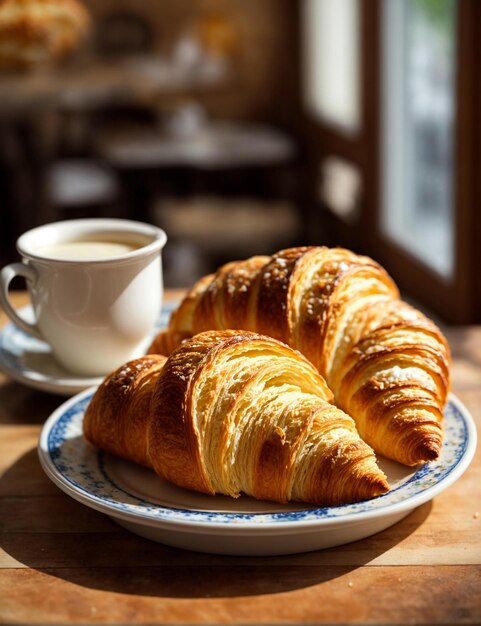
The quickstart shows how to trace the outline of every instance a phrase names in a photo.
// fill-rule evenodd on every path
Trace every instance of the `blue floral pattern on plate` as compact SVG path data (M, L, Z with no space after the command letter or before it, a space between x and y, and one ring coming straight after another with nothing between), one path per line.
M121 484L109 469L109 456L95 449L86 442L82 434L82 421L85 410L95 390L88 390L69 400L54 413L44 427L39 447L41 461L48 474L63 489L87 504L111 514L146 522L152 525L156 523L208 524L223 525L231 524L252 526L324 521L332 523L384 514L404 507L413 508L428 500L457 479L467 467L474 453L476 437L475 427L468 412L455 397L451 396L445 410L445 440L439 460L416 468L404 468L389 493L371 500L342 506L318 508L305 507L300 510L292 510L287 507L269 505L272 511L259 513L233 511L229 512L183 508L141 497L129 485ZM402 467L392 462L386 462L392 466ZM384 468L390 480L389 471Z

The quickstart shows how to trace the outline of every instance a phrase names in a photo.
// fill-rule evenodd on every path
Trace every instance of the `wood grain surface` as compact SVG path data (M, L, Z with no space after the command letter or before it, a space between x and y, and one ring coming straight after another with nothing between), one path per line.
M25 388L0 374L0 623L5 624L351 624L481 624L481 463L479 451L467 472L456 484L391 528L362 541L328 550L282 557L228 557L200 554L167 547L127 533L105 516L74 501L53 485L42 471L35 450L42 423L65 398ZM453 390L471 411L479 429L481 422L481 327L445 328L453 353ZM26 295L18 292L12 296L17 307L26 303ZM180 292L167 292L168 299L178 297ZM7 320L0 314L0 325Z

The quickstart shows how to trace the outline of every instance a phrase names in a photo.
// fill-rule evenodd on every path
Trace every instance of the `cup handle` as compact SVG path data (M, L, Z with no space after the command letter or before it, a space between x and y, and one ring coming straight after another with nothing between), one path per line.
M11 304L9 296L9 284L15 276L23 276L27 281L36 282L37 276L35 269L22 263L14 263L4 267L1 271L0 276L0 301L6 313L12 320L19 327L25 332L39 339L43 339L38 328L37 324L31 324L19 316Z

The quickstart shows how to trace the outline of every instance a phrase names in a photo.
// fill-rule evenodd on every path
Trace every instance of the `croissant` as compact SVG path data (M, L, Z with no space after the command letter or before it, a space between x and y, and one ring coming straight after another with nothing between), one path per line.
M0 68L8 70L25 69L48 64L69 54L85 39L91 22L89 14L83 4L77 0L1 0L0 5Z
M299 353L274 339L250 332L212 331L200 334L182 343L167 360L163 356L149 355L130 362L105 379L88 405L84 420L84 434L91 443L107 451L150 467L161 477L179 486L210 494L220 493L236 497L242 492L256 498L284 503L293 500L322 505L334 505L368 499L386 492L388 487L384 473L378 468L373 450L359 437L352 419L331 403L332 395L325 382L313 366Z
M437 459L442 445L442 416L449 386L449 347L439 329L419 311L401 300L396 285L383 268L371 259L340 248L300 247L280 251L271 257L261 256L226 264L214 274L202 278L190 291L171 317L169 327L156 337L149 351L167 354L185 338L208 329L239 328L266 334L284 342L303 353L318 369L334 393L335 403L354 418L360 435L378 453L409 466Z

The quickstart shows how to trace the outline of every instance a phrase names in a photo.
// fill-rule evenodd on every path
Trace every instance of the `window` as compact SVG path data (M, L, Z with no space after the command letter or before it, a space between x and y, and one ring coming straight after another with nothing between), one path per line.
M354 134L359 130L360 120L360 105L359 92L360 70L359 37L359 0L305 0L303 10L303 77L304 99L307 109L323 122L338 127L343 133Z
M381 225L386 234L412 254L446 278L452 278L454 266L453 185L454 172L455 60L456 7L454 0L391 0L382 4L382 114Z

